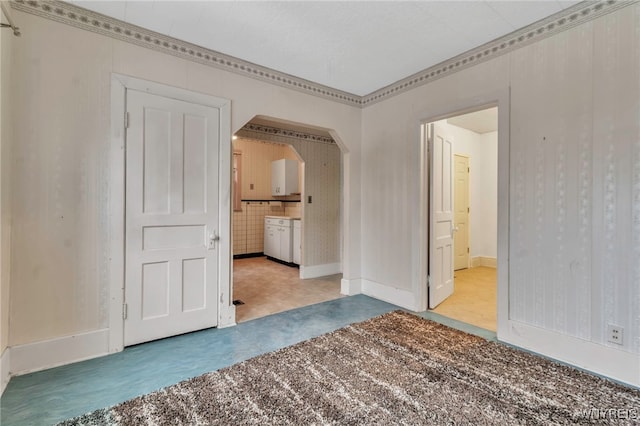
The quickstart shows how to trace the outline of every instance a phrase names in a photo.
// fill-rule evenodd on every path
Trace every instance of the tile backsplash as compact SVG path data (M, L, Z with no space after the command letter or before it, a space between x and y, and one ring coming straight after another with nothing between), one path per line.
M302 218L302 207L300 202L297 202L293 203L289 202L287 203L283 203L284 207L284 216L298 218Z
M293 217L301 217L301 203L297 202L263 201L242 201L241 205L242 211L237 211L233 213L233 254L238 255L260 253L264 252L264 217L268 215L286 216Z

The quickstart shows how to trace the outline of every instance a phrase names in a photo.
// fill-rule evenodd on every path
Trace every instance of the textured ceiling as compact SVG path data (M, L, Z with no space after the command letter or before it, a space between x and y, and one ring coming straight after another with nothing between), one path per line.
M446 119L448 123L480 134L497 131L498 120L497 107L486 109Z
M283 1L96 1L79 0L71 3L117 19L288 74L360 96L366 95L415 73L574 5L575 1Z

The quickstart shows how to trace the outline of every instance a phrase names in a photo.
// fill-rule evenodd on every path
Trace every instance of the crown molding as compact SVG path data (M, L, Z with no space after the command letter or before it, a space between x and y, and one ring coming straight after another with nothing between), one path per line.
M603 1L584 1L525 27L426 69L367 95L362 98L362 108L394 96L483 62L490 60L524 46L567 30L578 25L614 11L638 2L638 0L624 1L607 0Z
M360 107L362 97L296 77L231 56L127 23L62 1L11 0L11 4L14 9L130 43L237 74L349 105Z
M543 39L619 9L636 3L640 0L622 0L584 1L539 21L419 72L364 96L360 96L335 89L268 68L167 36L61 1L11 0L12 7L18 10L147 48L255 79L348 105L363 108L483 62L487 61L529 44Z
M250 123L246 123L238 132L239 137L250 137L253 135L258 134L267 137L266 140L272 140L272 138L277 137L291 138L304 141L329 144L335 144L336 142L330 137L318 135L297 131L263 125L259 125Z

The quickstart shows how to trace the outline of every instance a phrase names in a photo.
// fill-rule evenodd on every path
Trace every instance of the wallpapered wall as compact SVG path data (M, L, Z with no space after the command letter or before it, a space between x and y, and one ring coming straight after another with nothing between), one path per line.
M637 3L617 11L372 106L363 111L362 196L362 276L383 285L416 292L419 284L419 259L411 255L420 249L415 230L419 227L420 139L418 132L420 121L442 112L439 106L465 99L481 101L488 91L510 91L510 121L505 128L511 137L509 157L498 160L502 164L509 160L509 222L501 224L509 233L508 247L509 319L612 349L640 353L640 175L640 7ZM625 328L624 345L607 342L607 324L615 324ZM542 352L552 349L539 342L531 344Z

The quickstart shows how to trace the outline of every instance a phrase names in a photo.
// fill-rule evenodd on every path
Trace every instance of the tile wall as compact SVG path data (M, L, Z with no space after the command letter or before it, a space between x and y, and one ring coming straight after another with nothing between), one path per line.
M236 211L233 215L233 254L236 255L262 253L264 248L264 216L271 215L297 217L301 217L301 203L297 202L296 203L275 201L242 201L242 211Z

